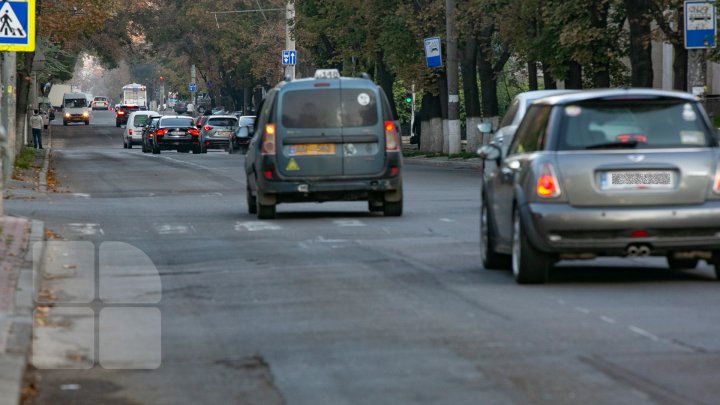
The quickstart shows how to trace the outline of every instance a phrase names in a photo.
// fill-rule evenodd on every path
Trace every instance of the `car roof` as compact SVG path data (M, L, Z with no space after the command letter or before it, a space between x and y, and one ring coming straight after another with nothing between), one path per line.
M283 90L308 89L323 89L322 87L318 88L314 86L318 81L328 82L339 81L342 83L342 87L363 87L377 89L378 87L375 83L368 79L351 77L342 77L338 78L323 78L319 79L313 78L303 78L290 81L285 81L278 84L276 88Z
M639 89L628 88L624 89L613 89L591 90L570 93L542 98L535 102L536 104L555 105L559 105L586 101L598 99L609 99L626 97L631 98L637 97L642 98L673 98L685 100L691 102L697 101L696 97L688 93L677 91L672 91L649 89Z
M558 89L554 89L550 90L537 90L529 91L517 94L516 97L521 100L525 101L536 100L542 98L553 96L575 93L582 91L580 90Z
M231 118L237 120L238 118L237 116L233 115L211 115L206 117L208 117L208 119L221 118Z

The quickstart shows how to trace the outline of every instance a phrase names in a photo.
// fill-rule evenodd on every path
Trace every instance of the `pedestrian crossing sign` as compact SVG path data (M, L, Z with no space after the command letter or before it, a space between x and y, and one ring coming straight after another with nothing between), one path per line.
M16 1L10 0L2 0L0 8L0 51L21 52L35 52L35 0Z

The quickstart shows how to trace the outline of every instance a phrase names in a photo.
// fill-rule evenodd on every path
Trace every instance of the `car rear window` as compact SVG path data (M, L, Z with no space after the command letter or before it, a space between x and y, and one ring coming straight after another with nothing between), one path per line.
M133 121L133 126L138 127L144 126L148 119L148 115L144 114L136 114Z
M282 125L288 128L327 128L360 127L375 126L378 122L378 110L376 93L367 89L329 89L317 90L297 90L284 93L282 107Z
M210 118L207 123L207 124L212 126L231 127L237 126L237 119L233 118Z
M627 143L637 148L683 148L713 146L715 142L708 130L696 103L678 99L645 99L643 100L597 100L575 104L559 106L563 122L557 144L558 150L600 149L620 147Z
M239 120L239 125L242 126L253 125L255 121L255 117L253 116L244 116L246 117L241 117Z
M168 118L161 121L160 125L163 127L193 127L193 119L188 117L189 118Z

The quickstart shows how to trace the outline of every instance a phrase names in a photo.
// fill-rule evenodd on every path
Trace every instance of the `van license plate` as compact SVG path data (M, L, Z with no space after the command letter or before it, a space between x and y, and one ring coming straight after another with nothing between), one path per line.
M658 171L614 171L604 173L601 178L601 189L606 190L650 189L669 189L673 188L673 171Z
M310 155L335 155L335 144L300 144L298 145L293 145L289 147L289 156Z

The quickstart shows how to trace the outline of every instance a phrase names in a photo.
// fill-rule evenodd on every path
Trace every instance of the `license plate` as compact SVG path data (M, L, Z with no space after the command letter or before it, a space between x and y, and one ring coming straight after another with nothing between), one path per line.
M669 189L673 188L673 171L661 171L615 171L603 173L600 186L604 190L626 190L630 189L634 190L651 189Z
M289 156L308 155L335 155L335 144L302 144L300 145L294 145L290 146L289 151Z

